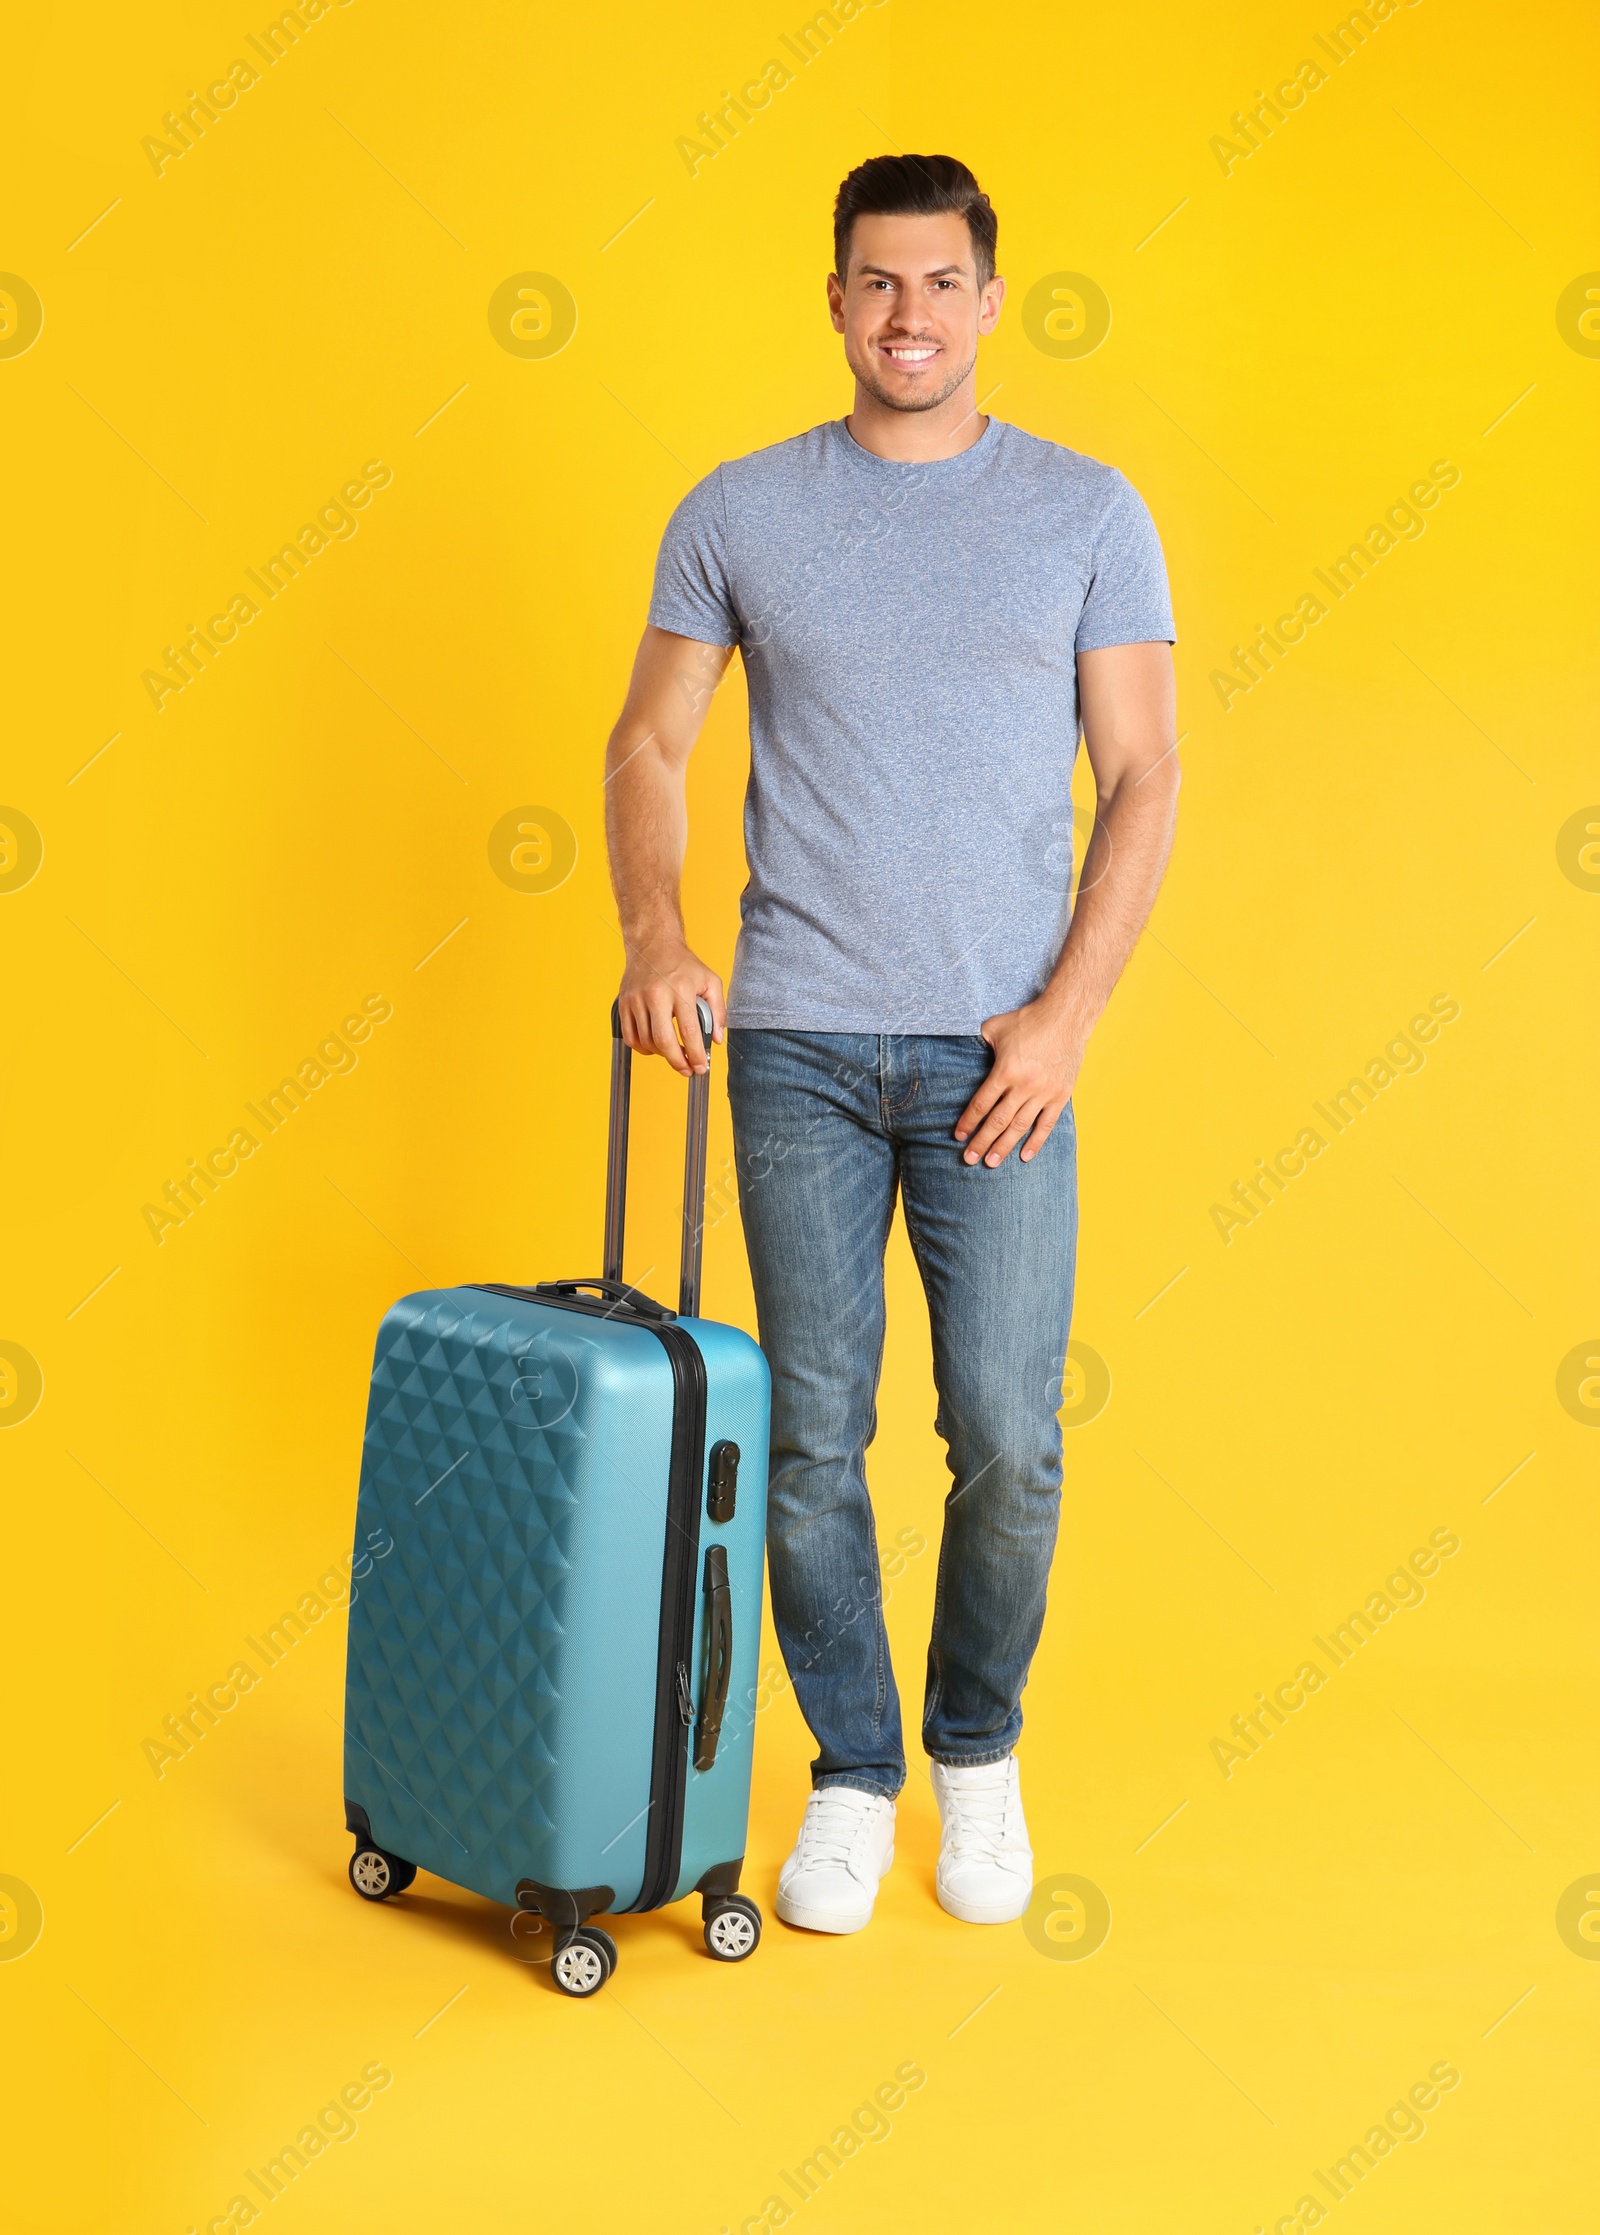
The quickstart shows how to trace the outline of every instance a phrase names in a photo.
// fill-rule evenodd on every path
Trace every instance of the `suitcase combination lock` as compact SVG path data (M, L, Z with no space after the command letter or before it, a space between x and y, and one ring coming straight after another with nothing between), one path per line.
M709 1519L715 1523L729 1523L734 1519L740 1449L735 1442L723 1440L714 1445L709 1456L707 1510Z

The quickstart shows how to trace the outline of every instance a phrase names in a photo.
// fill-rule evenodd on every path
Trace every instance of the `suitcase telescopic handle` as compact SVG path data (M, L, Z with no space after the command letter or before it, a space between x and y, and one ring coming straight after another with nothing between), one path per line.
M706 1072L690 1074L685 1154L678 1313L684 1317L697 1317L700 1289L709 1114L710 1063L714 1025L709 1005L700 999L696 1009L708 1066ZM612 1054L608 1142L603 1277L608 1282L622 1284L632 1053L622 1036L619 1002L612 1002Z

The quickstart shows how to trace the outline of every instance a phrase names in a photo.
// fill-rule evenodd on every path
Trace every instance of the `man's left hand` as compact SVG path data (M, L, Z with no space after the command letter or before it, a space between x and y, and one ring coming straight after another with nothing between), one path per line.
M981 1034L995 1052L993 1066L956 1123L955 1140L965 1144L963 1162L998 1167L1020 1142L1020 1161L1029 1162L1039 1153L1069 1101L1083 1054L1086 1035L1063 1018L1059 1011L1038 1002L986 1019Z

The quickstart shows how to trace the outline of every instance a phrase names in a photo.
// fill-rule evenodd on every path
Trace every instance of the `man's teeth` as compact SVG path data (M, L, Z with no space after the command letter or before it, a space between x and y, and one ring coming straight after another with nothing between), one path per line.
M937 351L932 347L910 348L896 348L891 346L888 350L888 354L897 361L907 363L920 363L932 357Z

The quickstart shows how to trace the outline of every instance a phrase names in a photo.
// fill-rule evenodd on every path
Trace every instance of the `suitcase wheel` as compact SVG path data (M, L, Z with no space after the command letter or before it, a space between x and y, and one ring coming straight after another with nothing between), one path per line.
M615 1943L607 1933L597 1927L586 1926L564 1936L557 1946L551 1964L552 1979L561 1992L575 1998L586 1998L598 1992L615 1970L618 1958Z
M704 1942L710 1955L720 1962L742 1962L753 1953L759 1942L762 1926L762 1915L757 1903L745 1896L736 1894L704 1903Z
M382 1901L407 1889L416 1877L416 1865L367 1845L358 1845L349 1865L349 1878L355 1890L367 1901Z
M606 1974L609 1979L617 1967L619 1956L617 1946L611 1935L597 1925L589 1924L582 1929L589 1940L598 1947L606 1963Z

